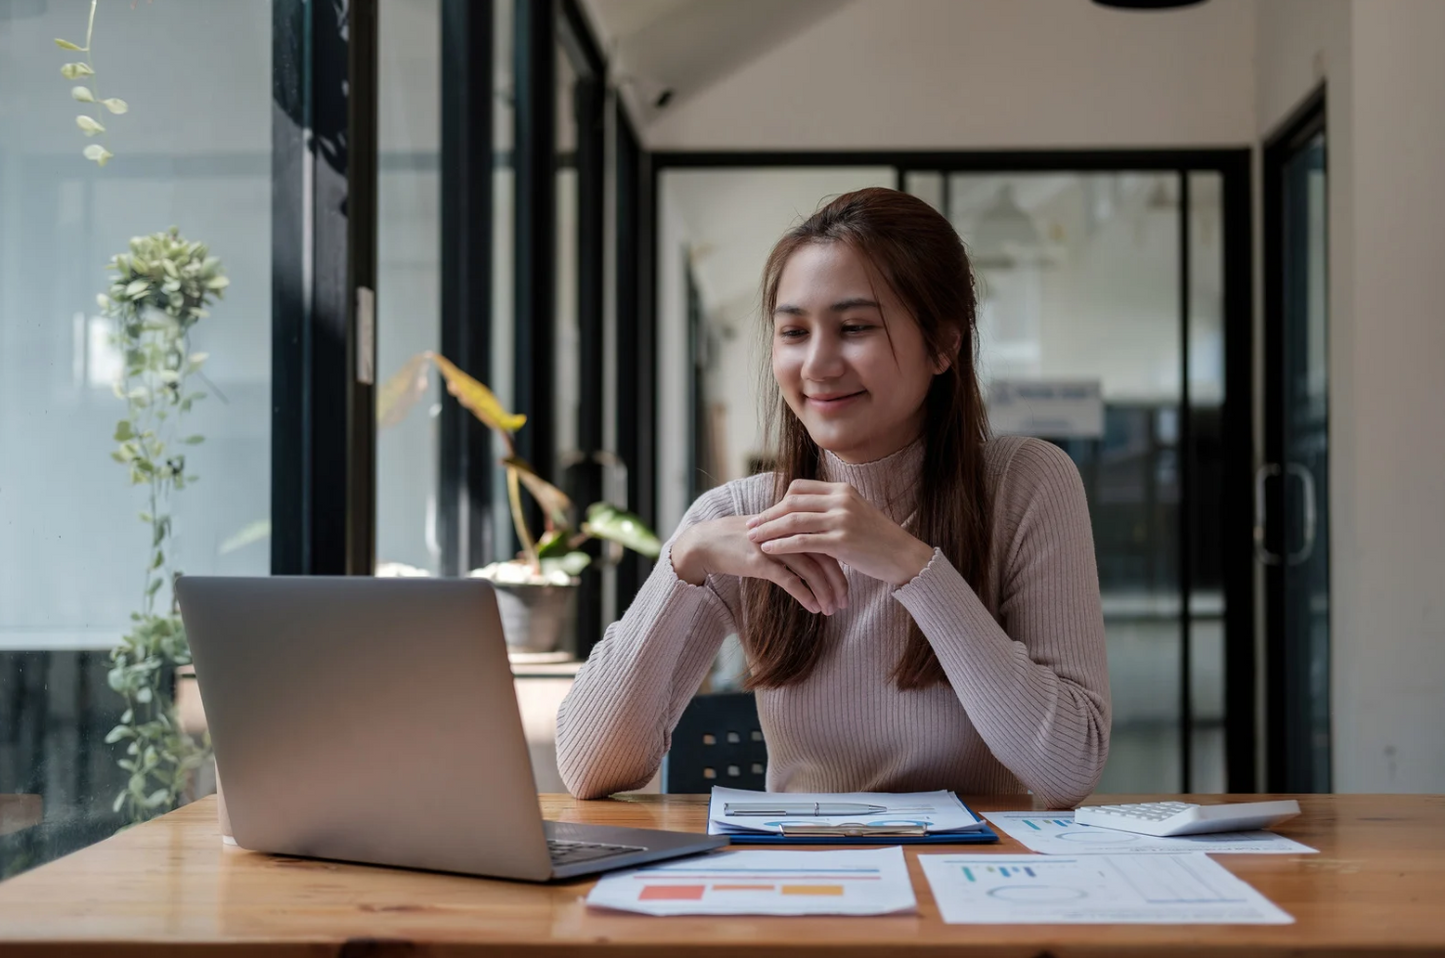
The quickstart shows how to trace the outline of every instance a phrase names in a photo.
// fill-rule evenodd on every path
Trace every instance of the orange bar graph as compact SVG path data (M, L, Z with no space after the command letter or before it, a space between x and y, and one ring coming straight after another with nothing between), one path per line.
M638 898L643 901L694 901L701 900L706 889L705 885L645 885Z
M831 896L842 896L844 892L844 886L835 884L828 885L782 885L781 894L786 895Z

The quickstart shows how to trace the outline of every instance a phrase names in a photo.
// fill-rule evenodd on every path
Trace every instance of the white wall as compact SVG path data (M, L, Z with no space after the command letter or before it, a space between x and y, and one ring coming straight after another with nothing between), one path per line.
M1194 8L1168 12L1118 11L1075 0L854 0L839 11L694 94L677 98L643 129L643 139L652 149L709 149L1107 147L1242 145L1253 139L1254 8L1250 0L1213 0Z
M1445 250L1438 224L1445 219L1445 130L1439 107L1445 72L1438 48L1445 39L1445 4L1432 0L1272 0L1258 7L1260 65L1256 100L1261 135L1274 128L1321 79L1327 80L1329 200L1332 696L1334 727L1334 786L1339 791L1445 791L1445 605L1439 597L1445 570L1445 445L1439 428L1444 404L1433 391L1445 353L1445 330L1437 277Z

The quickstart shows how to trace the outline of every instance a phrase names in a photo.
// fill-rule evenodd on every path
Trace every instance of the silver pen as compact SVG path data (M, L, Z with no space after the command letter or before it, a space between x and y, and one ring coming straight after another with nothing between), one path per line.
M857 803L831 802L809 802L785 803L724 803L724 815L732 817L755 816L822 817L876 814L889 811L888 806Z

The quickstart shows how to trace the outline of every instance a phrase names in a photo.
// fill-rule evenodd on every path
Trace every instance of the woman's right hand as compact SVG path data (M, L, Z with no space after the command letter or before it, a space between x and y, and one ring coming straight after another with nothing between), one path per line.
M829 615L847 606L847 581L838 562L830 556L811 553L769 555L748 538L748 516L732 516L696 523L685 530L673 543L671 553L673 568L680 579L693 585L701 585L710 573L766 579L779 585L811 612Z

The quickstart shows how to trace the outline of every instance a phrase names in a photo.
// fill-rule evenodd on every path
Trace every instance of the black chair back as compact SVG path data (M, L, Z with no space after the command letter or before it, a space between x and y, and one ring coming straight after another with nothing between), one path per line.
M767 751L758 719L754 695L748 692L701 695L694 697L682 715L672 737L671 748L664 766L663 792L676 794L709 792L714 785L765 791Z

